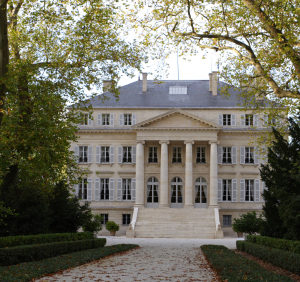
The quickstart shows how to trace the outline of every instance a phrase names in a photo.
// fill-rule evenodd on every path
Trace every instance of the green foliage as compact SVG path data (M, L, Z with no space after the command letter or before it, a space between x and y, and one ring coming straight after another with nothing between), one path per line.
M223 246L213 245L202 245L201 249L212 267L214 268L222 280L223 281L276 281L280 282L283 281L292 281L291 279L285 276L279 275L271 272L265 269L257 263L244 257L241 255L235 253L234 251L230 250Z
M285 250L291 252L300 254L300 241L296 241L281 239L263 236L252 235L248 235L247 237L247 241L261 245L272 248L280 249Z
M67 253L89 249L102 247L107 243L105 238L100 239L86 239L75 241L67 241L46 243L42 244L26 245L4 248L0 248L0 265L11 265L29 261L40 260L46 258L52 257Z
M53 273L66 269L78 266L89 262L95 260L120 252L122 252L133 249L137 247L137 245L127 244L128 245L122 244L117 245L94 249L85 250L67 254L51 258L45 259L39 261L23 263L17 265L13 265L9 267L0 267L0 281L8 281L6 282L16 281L20 282L31 281L32 279L39 278L45 275Z
M119 225L117 224L113 221L107 221L106 224L106 229L111 232L115 232L119 230Z
M87 232L94 232L94 233L98 232L102 229L102 225L101 223L102 217L99 215L92 215L91 219L82 226L83 230Z
M272 146L268 148L268 163L261 166L260 172L262 180L265 182L267 189L264 190L263 195L265 202L263 209L266 220L263 230L262 235L296 240L300 240L300 128L299 124L300 120L300 116L295 119L289 118L289 132L288 130L289 139L282 135L275 129L273 129L274 140Z
M284 250L273 248L268 247L258 244L247 241L237 241L237 248L240 250L248 253L265 261L269 262L274 265L278 266L285 269L297 274L300 274L300 254L286 251Z
M19 245L23 245L40 244L53 242L66 241L76 241L80 240L93 239L94 237L93 233L89 232L80 232L76 233L60 233L44 234L32 235L20 236L16 236L0 237L0 248L17 246Z
M0 229L5 230L5 229L7 225L7 221L6 223L8 217L11 216L12 216L16 215L12 209L6 207L3 202L0 201Z
M256 214L256 212L249 212L247 213L240 216L242 217L239 218L235 218L232 226L234 231L244 233L251 234L260 232L263 221L261 217L257 217Z

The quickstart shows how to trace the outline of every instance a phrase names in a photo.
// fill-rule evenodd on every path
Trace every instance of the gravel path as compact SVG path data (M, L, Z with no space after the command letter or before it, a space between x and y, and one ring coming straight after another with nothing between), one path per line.
M138 244L142 247L119 255L116 255L90 263L49 276L44 277L36 281L67 281L105 281L103 282L120 281L128 282L133 281L141 281L145 282L160 281L218 281L216 276L207 263L199 247L202 244L222 244L231 247L235 244L236 239L230 239L226 241L216 240L184 239L133 239L118 237L107 237L107 245L123 243L133 243Z

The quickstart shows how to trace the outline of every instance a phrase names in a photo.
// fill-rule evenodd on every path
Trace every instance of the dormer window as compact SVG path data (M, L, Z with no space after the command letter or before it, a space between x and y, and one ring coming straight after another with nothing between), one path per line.
M187 86L170 86L169 89L169 94L177 94L186 95L187 93Z

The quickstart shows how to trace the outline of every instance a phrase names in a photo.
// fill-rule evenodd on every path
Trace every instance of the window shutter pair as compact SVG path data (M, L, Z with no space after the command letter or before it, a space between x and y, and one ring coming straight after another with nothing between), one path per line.
M120 146L118 149L118 163L123 163L123 147ZM132 146L131 149L132 147L132 163L136 163L136 146Z
M260 200L260 184L258 179L255 179L254 182L254 200L255 202L259 202ZM241 179L240 182L240 201L243 202L245 201L245 179Z
M110 122L109 126L112 126L113 128L114 124L114 114L112 113L110 113ZM98 114L98 125L102 126L102 114Z
M237 181L236 179L232 179L232 202L236 202L237 200ZM218 179L218 201L221 202L222 202L223 188L223 184L222 186L223 182L222 179Z
M123 192L122 185L122 178L120 178L118 179L117 190L117 199L118 201L122 201L122 190ZM137 179L133 178L131 180L131 193L132 199L130 200L135 201L136 197L136 180Z
M101 163L101 146L97 146L96 149L96 163ZM110 146L109 151L109 155L110 153L109 159L111 164L114 163L114 147L112 146Z
M237 162L237 150L236 146L232 146L231 149L231 154L232 164L236 164ZM222 158L223 160L223 148L222 146L218 146L218 164L222 164L223 163Z
M100 199L100 188L101 188L100 186L101 180L100 178L96 178L95 181L95 201L99 201ZM112 201L114 200L114 180L115 179L111 178L109 180L109 200Z
M124 114L120 114L119 121L120 126L124 126ZM132 116L132 125L136 124L136 114L133 113Z

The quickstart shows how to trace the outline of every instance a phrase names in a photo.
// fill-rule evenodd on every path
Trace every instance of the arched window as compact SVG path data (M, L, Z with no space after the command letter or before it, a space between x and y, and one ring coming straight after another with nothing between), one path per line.
M150 177L147 182L147 203L158 203L159 196L158 193L158 186L159 184L157 178L153 177Z
M174 177L171 182L171 204L179 204L183 202L182 190L183 185L182 180L180 177Z
M196 179L195 186L195 204L206 204L207 202L207 183L205 178L201 177L200 177Z

